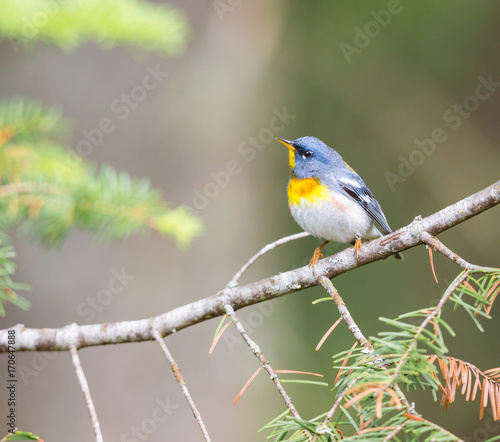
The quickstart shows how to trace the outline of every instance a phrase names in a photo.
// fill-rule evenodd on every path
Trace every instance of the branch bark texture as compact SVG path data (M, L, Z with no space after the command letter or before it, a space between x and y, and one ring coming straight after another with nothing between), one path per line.
M16 331L16 351L68 351L72 345L78 349L91 346L153 340L155 332L160 332L163 337L203 321L225 314L224 305L229 304L235 310L304 289L312 286L319 285L318 276L325 276L331 278L356 268L424 243L420 234L426 232L434 236L500 203L500 180L486 188L425 218L417 217L408 225L385 237L371 241L362 245L357 259L351 247L332 256L318 261L314 272L307 266L296 269L239 287L226 288L214 295L180 307L155 317L140 320L56 328L31 329L20 325L13 327ZM7 329L0 331L0 352L7 352Z

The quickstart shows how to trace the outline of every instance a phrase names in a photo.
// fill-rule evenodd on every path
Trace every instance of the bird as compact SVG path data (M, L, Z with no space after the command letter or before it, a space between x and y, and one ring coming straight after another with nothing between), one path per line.
M314 252L309 264L313 271L317 262L322 256L322 250L329 242L350 243L354 246L357 261L362 239L374 239L392 233L391 229L380 205L362 179L343 159L339 153L316 137L306 136L292 141L281 138L275 138L289 149L289 161L290 177L287 190L289 208L292 216L303 230L325 241ZM395 258L403 259L402 254L396 253Z

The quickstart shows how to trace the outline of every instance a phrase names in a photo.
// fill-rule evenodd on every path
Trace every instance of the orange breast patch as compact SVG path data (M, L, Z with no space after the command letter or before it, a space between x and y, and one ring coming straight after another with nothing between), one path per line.
M305 202L313 203L319 200L326 200L330 199L330 192L327 186L320 183L318 179L312 178L300 179L293 177L289 180L288 189L288 198L290 204L297 205Z

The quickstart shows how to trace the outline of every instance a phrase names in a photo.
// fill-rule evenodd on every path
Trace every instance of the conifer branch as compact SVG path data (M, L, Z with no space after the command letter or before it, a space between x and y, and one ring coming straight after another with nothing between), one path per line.
M353 378L342 392L344 397L350 394L355 395L345 404L346 409L368 396L380 398L384 392L389 393L389 389L400 390L396 383L409 374L406 367L408 361L421 359L421 350L417 350L417 343L424 340L427 346L441 352L446 351L441 337L440 324L450 331L449 326L441 319L440 315L443 307L448 300L461 300L460 304L465 307L473 319L476 313L480 313L482 308L488 313L491 308L494 298L500 290L499 269L491 269L477 266L464 262L470 270L464 270L453 282L444 293L436 307L408 314L401 317L416 316L424 316L424 320L418 327L395 320L387 320L388 323L404 331L400 333L401 345L394 338L398 333L394 334L392 338L382 344L386 346L380 357L386 357L384 352L395 353L388 358L393 362L377 367L386 369L395 362L395 368L387 372L388 379L384 381L383 377L376 378L365 372ZM480 409L480 418L482 418L485 407L490 403L494 420L500 419L500 367L482 372L476 367L452 357L446 357L441 353L426 357L431 365L437 360L445 382L442 386L435 371L428 366L422 365L418 376L430 376L436 380L428 384L435 388L439 387L442 392L441 405L447 406L454 401L457 391L461 390L462 395L467 392L466 400L475 398L478 388L482 390ZM475 301L475 308L461 298L465 289ZM408 414L409 418L423 421L411 406ZM401 391L400 398L408 411L409 405ZM369 365L361 360L355 364L361 368ZM487 273L479 278L472 277L474 273ZM380 347L379 343L372 358L376 358ZM378 410L377 418L382 417L381 406ZM434 331L426 330L431 323ZM470 284L477 284L478 291ZM414 373L416 369L412 367L410 372ZM432 425L427 420L425 425ZM356 384L361 378L363 382ZM383 334L389 338L388 333Z
M369 340L365 338L359 327L350 314L343 300L329 279L321 275L318 280L332 298L337 306L342 318L345 320L347 326L359 344L364 348L363 352L372 353L374 350L373 346ZM379 402L379 406L377 410L377 417L381 418L381 407L383 395L386 392L393 397L393 402L398 404L399 409L402 403L410 415L418 415L402 391L396 383L392 385L385 385L383 389L378 394ZM346 397L347 394L351 393L354 385L361 379L358 375L350 380L346 387L338 396L332 407L327 413L321 425L322 428L327 428L328 423L333 417L335 412ZM366 389L359 394L364 395L370 394L370 388L374 391L378 390L369 384ZM373 361L380 368L385 369L386 367L380 364L382 359ZM355 397L348 402L356 403L359 399ZM355 388L363 389L363 384ZM313 442L317 439L317 434L313 439ZM347 403L346 408L350 405ZM399 431L404 427L402 426Z
M355 268L422 244L421 233L426 232L434 236L500 203L500 180L486 188L426 218L417 217L413 222L390 235L363 244L357 258L351 248L345 250L319 261L316 266L316 276L308 266L275 275L271 277L239 287L225 289L214 295L183 306L149 319L102 324L83 325L73 329L32 329L19 325L15 327L17 331L16 351L68 351L70 343L79 348L91 346L145 341L154 339L153 332L158 331L164 336L209 319L225 314L224 305L231 305L235 310L304 289L318 284L317 275L323 275L330 279ZM7 330L0 330L0 352L7 352Z
M421 323L413 337L406 351L402 356L394 371L390 374L396 379L402 367L406 361L409 355L416 345L419 337L436 316L439 315L446 302L462 282L466 280L469 274L468 270L461 274L447 289L436 306Z
M430 323L432 323L434 318L439 315L445 303L455 291L469 275L469 270L462 273L448 288L443 295L435 308L430 311L413 335L404 353L399 357L399 361L394 369L388 372L388 380L384 382L376 382L360 384L347 390L346 394L356 394L353 398L349 400L347 406L353 405L368 394L372 394L376 396L385 392L396 382L403 367L406 363L411 353L417 344L419 338Z

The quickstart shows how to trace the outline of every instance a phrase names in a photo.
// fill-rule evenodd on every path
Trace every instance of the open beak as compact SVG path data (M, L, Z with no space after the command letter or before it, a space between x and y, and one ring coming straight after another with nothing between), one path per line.
M295 148L293 144L293 141L285 140L287 139L276 138L276 140L280 142L293 152L295 152Z

